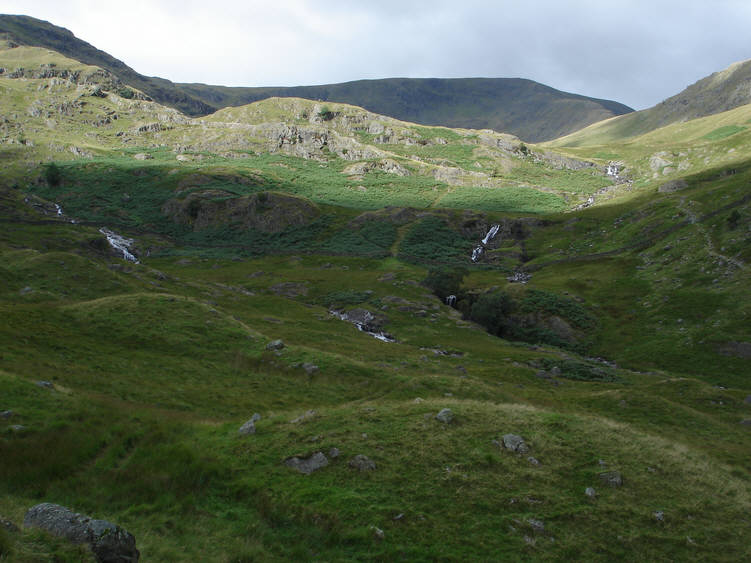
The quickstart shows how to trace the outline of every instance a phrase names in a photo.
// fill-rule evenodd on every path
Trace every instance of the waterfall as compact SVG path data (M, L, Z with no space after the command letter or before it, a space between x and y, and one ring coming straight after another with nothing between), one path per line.
M356 326L359 331L363 332L383 342L392 343L397 340L387 333L380 331L376 331L370 330L369 323L374 320L375 317L370 313L366 311L365 319L361 320L357 320L346 313L330 309L329 313L341 320L350 322Z
M61 206L55 203L54 205L56 210L56 214L58 217L63 216L63 212Z
M111 231L110 229L102 228L98 231L105 235L110 246L121 254L125 260L138 264L139 262L135 255L132 254L129 250L135 239L128 239Z
M496 236L500 229L500 225L498 224L492 226L481 241L479 245L473 250L471 258L472 262L477 262L484 252L486 245Z
M445 301L446 305L453 307L456 303L457 299L456 295L450 295L445 298Z

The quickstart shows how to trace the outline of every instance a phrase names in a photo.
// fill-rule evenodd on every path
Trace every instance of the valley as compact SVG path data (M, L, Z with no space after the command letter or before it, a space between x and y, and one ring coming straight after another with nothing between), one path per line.
M750 357L751 105L624 135L609 124L652 114L630 113L541 144L496 131L419 125L342 103L275 97L195 117L160 104L133 83L55 51L6 39L0 47L0 314L0 557L2 561L94 560L90 550L21 523L29 507L48 501L115 522L133 534L143 561L434 560L740 561L749 558L751 406Z

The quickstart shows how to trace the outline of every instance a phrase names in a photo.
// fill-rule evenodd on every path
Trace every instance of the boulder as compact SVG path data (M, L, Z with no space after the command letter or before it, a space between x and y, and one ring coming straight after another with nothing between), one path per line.
M153 156L147 153L138 153L133 156L134 159L143 161L145 160L149 160L153 159Z
M507 449L517 453L523 454L528 452L529 448L522 437L518 435L512 434L505 434L502 438L503 442L503 446Z
M14 413L10 410L7 410L0 412L0 418L4 419L8 419L12 417Z
M244 423L238 430L238 434L243 435L256 434L255 421L252 419Z
M585 490L585 495L590 498L594 498L596 497L596 493L595 489L591 487L587 487Z
M351 459L348 463L349 467L356 469L362 472L363 471L376 470L376 464L370 459L366 456L361 454L358 454Z
M670 193L678 191L684 189L688 187L688 183L683 179L679 179L670 181L664 183L658 187L658 193Z
M108 563L126 563L138 561L140 555L137 549L134 536L122 528L108 521L95 519L76 513L60 505L49 503L42 503L31 508L26 514L24 520L24 527L28 528L32 527L44 530L55 536L62 537L76 544L88 544L99 562Z
M435 416L436 420L448 424L452 422L453 418L453 414L451 410L447 408L444 408Z
M272 350L274 351L283 349L285 346L284 342L282 340L278 339L279 340L274 340L268 343L266 347L267 350Z
M307 475L328 465L328 460L322 452L316 452L307 456L292 456L284 460L284 464L289 467Z
M607 472L601 473L598 476L603 483L611 487L619 487L623 485L623 481L622 474L617 471L611 471Z

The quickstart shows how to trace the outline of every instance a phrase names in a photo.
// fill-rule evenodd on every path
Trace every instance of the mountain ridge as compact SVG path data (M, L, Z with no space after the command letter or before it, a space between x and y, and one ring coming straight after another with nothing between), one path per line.
M87 64L99 66L113 73L125 83L140 90L162 104L175 108L190 116L206 115L226 106L243 105L269 97L301 97L356 105L377 113L422 124L479 129L490 129L515 135L530 143L554 139L606 118L633 111L629 107L614 101L597 99L563 92L527 79L504 78L444 79L439 78L358 80L337 84L314 86L245 88L207 85L194 83L174 83L166 79L141 75L123 62L79 39L68 30L28 16L0 15L0 33L10 34L16 41L25 45L46 47Z

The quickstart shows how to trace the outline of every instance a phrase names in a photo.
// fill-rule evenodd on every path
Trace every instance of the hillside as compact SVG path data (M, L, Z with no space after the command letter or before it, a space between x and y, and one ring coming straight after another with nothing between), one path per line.
M751 471L747 458L751 443L751 287L748 283L751 258L751 105L662 128L622 144L556 149L486 130L422 126L345 104L276 97L194 118L156 102L109 71L44 48L14 45L0 42L0 346L0 561L94 561L91 550L23 523L29 508L45 501L119 524L133 534L143 561L615 561L742 561L751 559Z
M512 134L528 142L538 142L556 138L601 120L633 111L623 104L562 92L530 80L514 78L418 79L394 78L379 80L364 80L339 84L282 88L225 88L195 84L180 85L184 90L194 96L217 106L241 105L269 97L297 97L315 100L345 103L362 107L373 112L424 125L437 125L460 128L489 129Z
M564 147L591 146L621 141L642 135L670 124L683 122L724 112L751 103L751 59L733 64L726 69L701 79L678 94L648 109L616 117L590 126L552 142L551 146Z
M0 15L0 30L24 45L49 48L76 60L108 70L125 83L143 92L158 102L177 109L190 116L206 115L222 107L243 105L270 97L296 97L355 105L377 113L420 124L479 129L489 129L512 134L530 142L554 139L606 118L633 111L623 104L562 92L529 80L508 78L438 79L392 79L361 81L319 86L305 86L285 88L251 88L212 86L201 84L176 84L164 79L143 76L113 57L78 39L68 30L25 16Z

